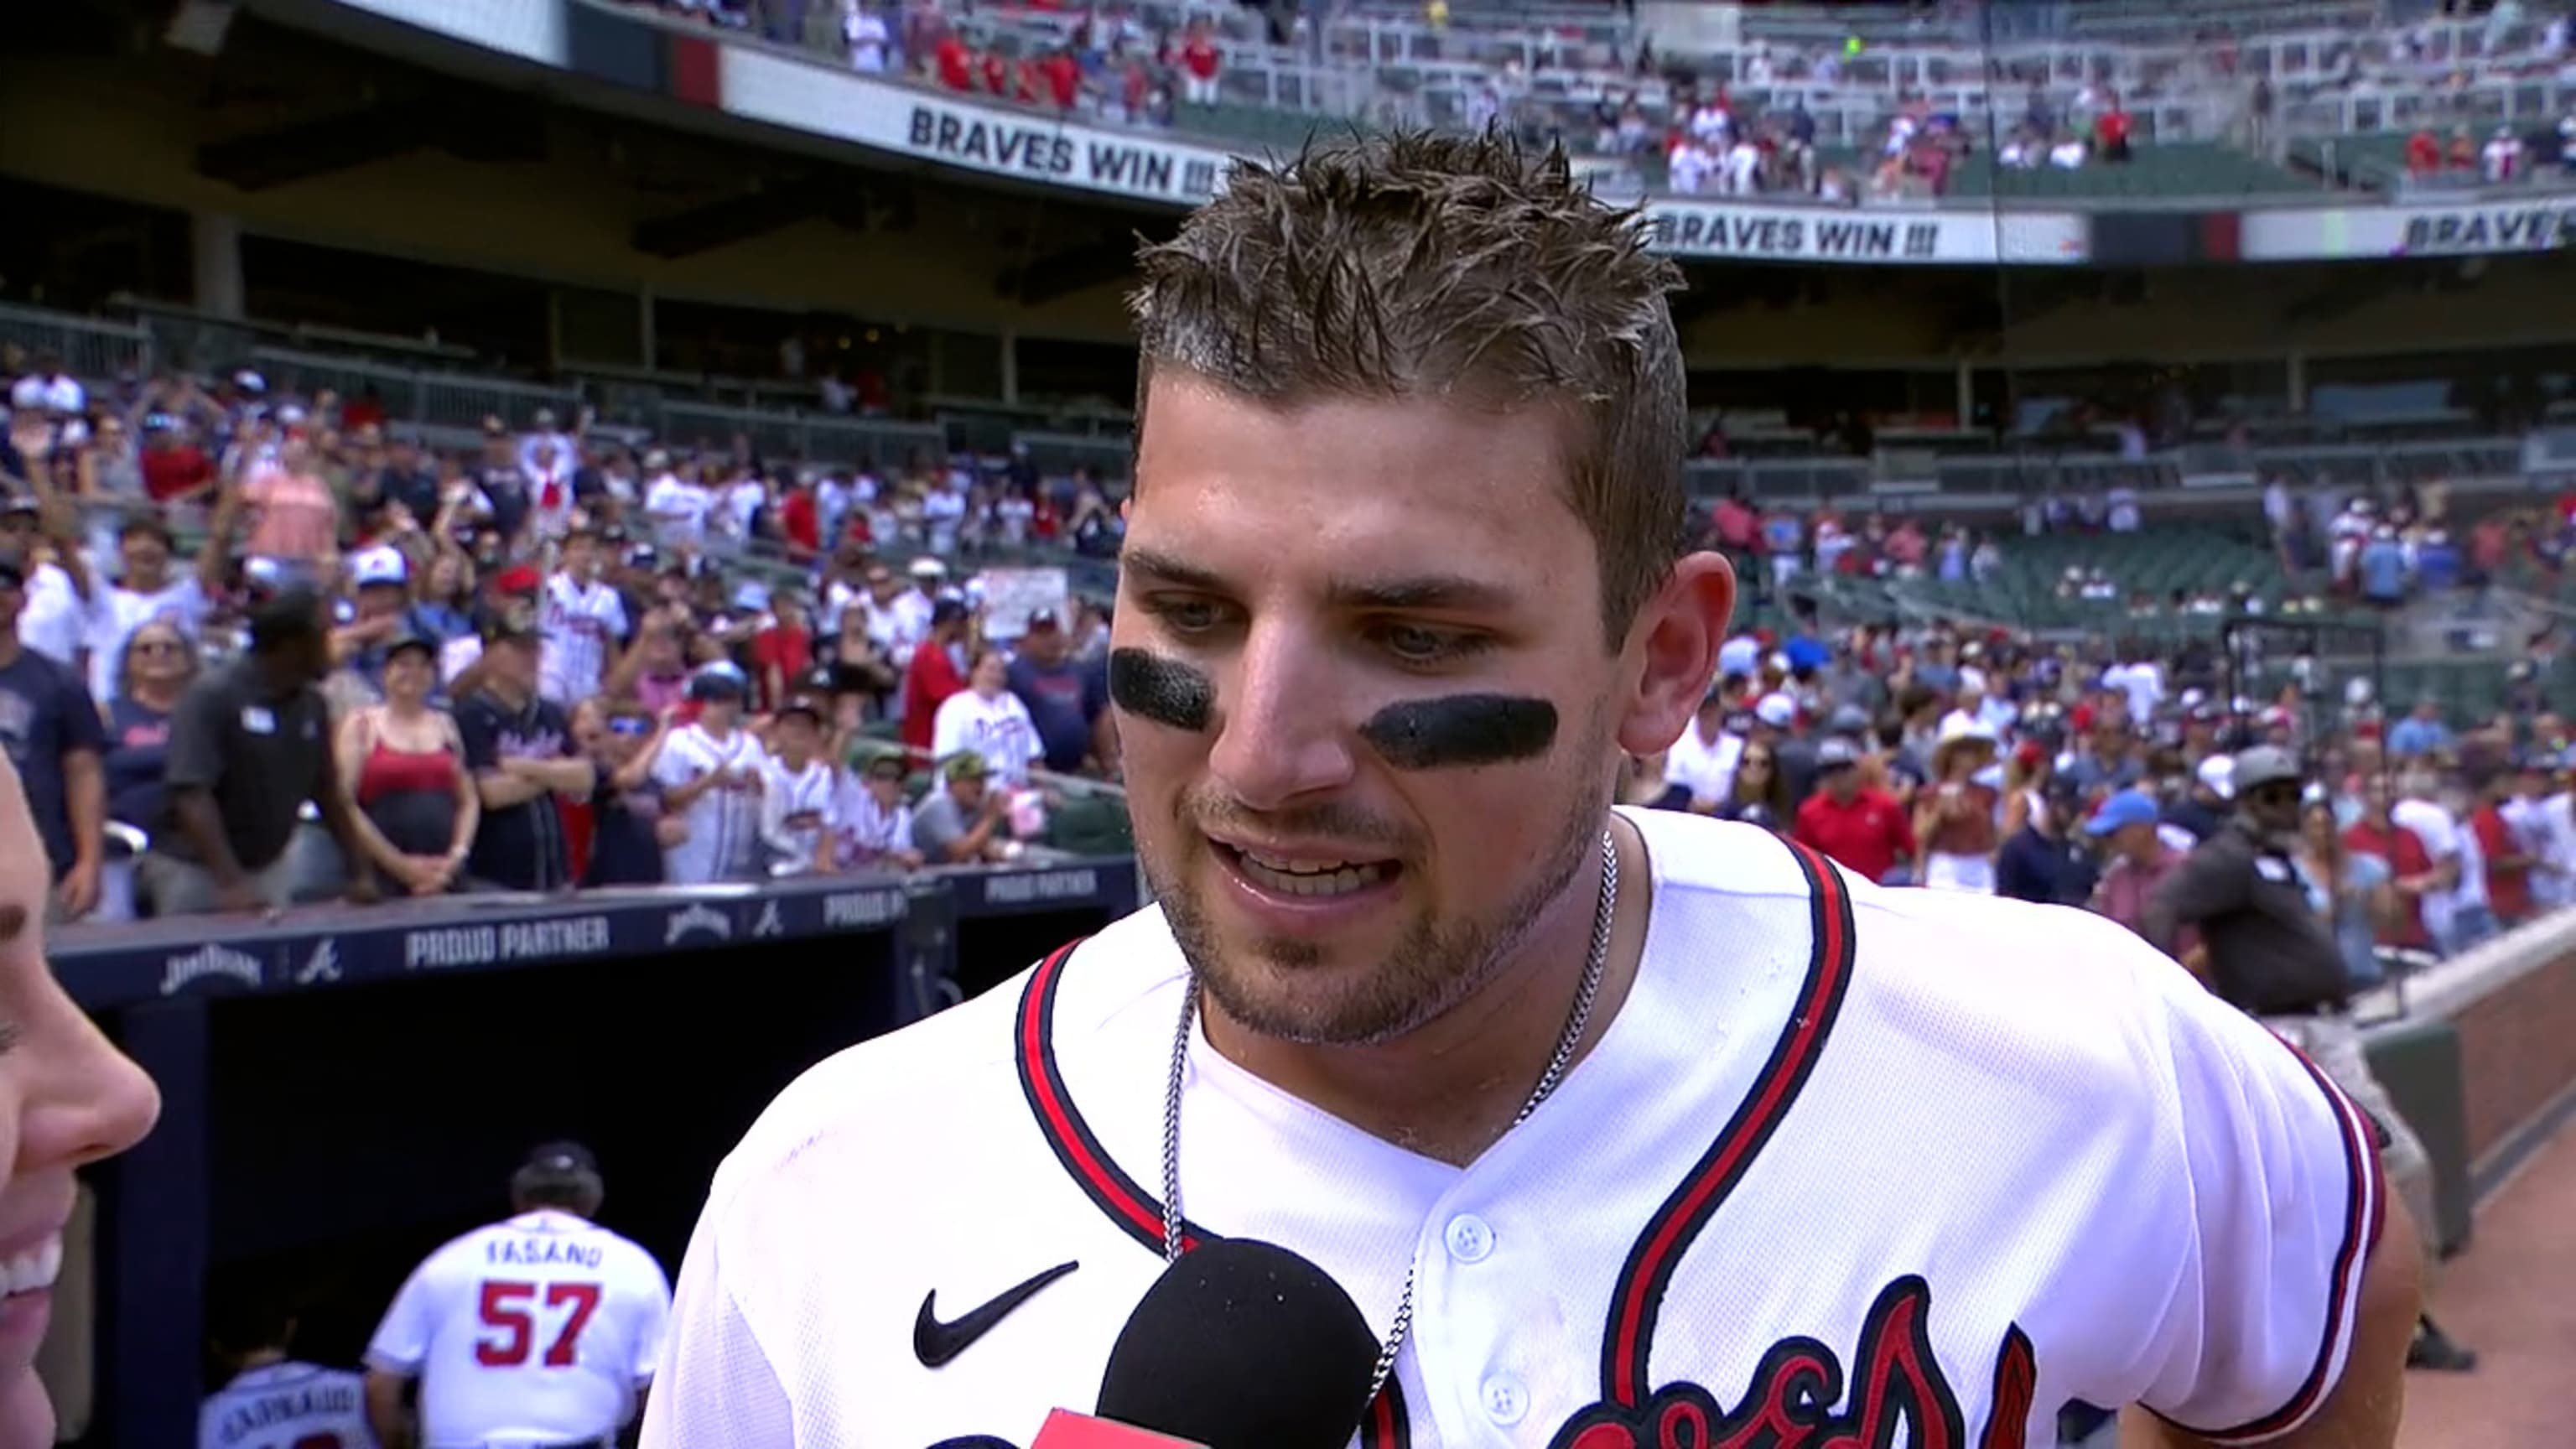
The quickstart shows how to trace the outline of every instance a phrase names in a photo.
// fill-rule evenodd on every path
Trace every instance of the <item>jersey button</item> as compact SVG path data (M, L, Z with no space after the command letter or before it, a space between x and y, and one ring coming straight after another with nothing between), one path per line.
M1490 1256L1494 1247L1494 1232L1483 1219L1472 1214L1463 1214L1452 1219L1446 1228L1445 1241L1450 1254L1461 1263L1472 1264L1480 1262Z
M1529 1408L1527 1390L1520 1380L1510 1375L1496 1375L1485 1380L1480 1389L1483 1408L1493 1421L1502 1425L1515 1424L1525 1416Z

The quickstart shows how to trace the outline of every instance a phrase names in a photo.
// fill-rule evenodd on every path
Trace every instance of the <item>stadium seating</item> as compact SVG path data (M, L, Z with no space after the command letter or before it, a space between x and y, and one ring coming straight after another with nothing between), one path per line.
M1997 195L2011 197L2166 198L2315 192L2318 184L2239 149L2213 143L2175 142L2134 148L2128 163L2066 169L2050 166L2023 169L1996 167L1986 152L1970 153L1950 175L1948 195L1957 198Z

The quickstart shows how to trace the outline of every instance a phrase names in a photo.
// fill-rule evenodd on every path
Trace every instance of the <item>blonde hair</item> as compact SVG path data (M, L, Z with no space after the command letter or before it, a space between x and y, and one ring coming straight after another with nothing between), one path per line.
M1636 212L1609 209L1574 180L1561 148L1535 156L1506 138L1400 133L1308 150L1281 168L1238 160L1223 193L1190 216L1174 239L1139 251L1143 281L1129 299L1141 342L1136 431L1142 436L1152 377L1170 367L1266 404L1289 406L1321 398L1422 399L1490 408L1553 407L1566 415L1567 500L1598 546L1604 623L1614 649L1680 554L1684 527L1685 373L1666 295L1683 287L1677 267L1648 251L1649 231Z

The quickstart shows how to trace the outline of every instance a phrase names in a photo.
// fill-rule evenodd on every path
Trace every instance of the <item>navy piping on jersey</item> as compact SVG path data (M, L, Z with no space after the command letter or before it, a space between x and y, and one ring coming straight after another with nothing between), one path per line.
M1122 1170L1090 1130L1066 1087L1053 1051L1054 1009L1064 970L1080 941L1059 948L1040 964L1024 990L1017 1021L1015 1048L1018 1074L1034 1120L1060 1164L1086 1195L1126 1234L1159 1256L1163 1248L1162 1203ZM1410 1449L1409 1415L1399 1382L1392 1377L1365 1417L1364 1449ZM1181 1226L1184 1252L1219 1236L1185 1220Z
M2338 1087L2296 1045L2283 1041L2326 1098L2340 1130L2349 1186L2345 1221L2336 1258L2318 1354L2310 1372L2287 1404L2270 1414L2236 1426L2214 1430L2199 1429L2156 1415L2184 1432L2219 1444L2250 1443L2279 1435L2311 1414L2325 1395L2337 1345L2343 1340L2342 1325L2357 1258L2378 1242L2385 1222L2386 1188L2377 1151L2363 1131L2358 1110Z
M1808 1079L1848 989L1855 954L1851 897L1835 866L1802 845L1786 842L1809 886L1812 947L1808 974L1773 1050L1738 1109L1684 1180L1657 1210L1631 1250L1614 1290L1603 1345L1604 1400L1629 1409L1645 1404L1651 1393L1648 1361L1660 1305L1679 1261L1775 1130Z

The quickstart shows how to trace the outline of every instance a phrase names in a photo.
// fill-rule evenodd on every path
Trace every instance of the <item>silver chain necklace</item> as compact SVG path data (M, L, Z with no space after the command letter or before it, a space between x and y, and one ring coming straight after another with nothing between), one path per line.
M1613 837L1606 829L1601 838L1603 869L1588 958L1568 1017L1542 1074L1510 1125L1524 1123L1559 1085L1586 1030L1605 971L1619 885L1618 855ZM1179 1174L1181 1100L1189 1043L1196 1019L1199 983L1194 972L1188 977L1171 1053L1162 1125L1163 1245L1167 1264L1182 1256L1183 1228ZM1390 1333L1377 1360L1365 1405L1374 1404L1390 1377L1410 1329L1417 1267L1409 1266Z

